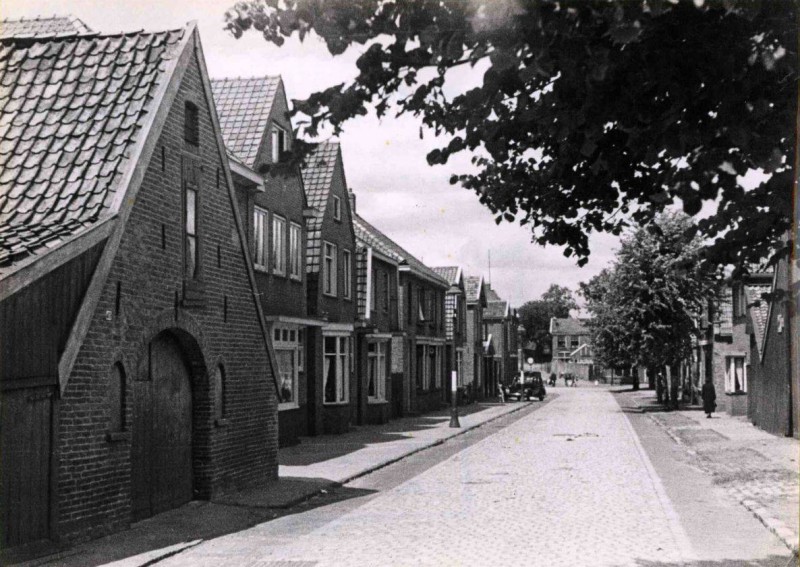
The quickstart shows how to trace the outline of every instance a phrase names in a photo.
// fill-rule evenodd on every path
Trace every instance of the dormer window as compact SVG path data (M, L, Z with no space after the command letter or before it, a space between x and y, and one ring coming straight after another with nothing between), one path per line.
M193 146L199 146L199 111L197 106L191 102L186 101L185 105L184 128L184 138L187 143Z
M341 199L337 196L333 195L333 218L338 221L341 221Z
M285 129L273 124L271 131L271 159L273 163L278 163L280 160L281 152L288 151L288 137Z

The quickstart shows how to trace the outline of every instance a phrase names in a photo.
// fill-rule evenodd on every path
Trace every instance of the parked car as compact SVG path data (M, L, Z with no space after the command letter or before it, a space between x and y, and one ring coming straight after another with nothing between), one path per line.
M504 391L506 399L512 399L520 400L522 399L531 400L535 397L541 401L546 397L546 390L544 382L540 371L524 371L524 382L522 385L517 378L511 385L504 388Z

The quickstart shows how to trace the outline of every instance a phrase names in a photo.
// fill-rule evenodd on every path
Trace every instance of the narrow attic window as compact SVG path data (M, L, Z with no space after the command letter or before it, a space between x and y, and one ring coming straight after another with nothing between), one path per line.
M271 137L270 141L271 149L271 161L277 164L280 160L281 152L288 151L288 138L285 130L277 125L273 125L271 131Z
M337 196L333 195L333 218L338 221L341 221L341 199Z
M198 107L191 102L187 101L185 104L184 138L187 143L195 146L199 146L199 112Z

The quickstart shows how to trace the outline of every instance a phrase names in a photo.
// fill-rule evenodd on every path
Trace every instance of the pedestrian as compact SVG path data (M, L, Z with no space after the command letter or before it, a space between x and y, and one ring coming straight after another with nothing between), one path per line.
M711 418L716 406L716 394L714 384L709 378L705 383L702 388L703 411L707 414L707 418Z

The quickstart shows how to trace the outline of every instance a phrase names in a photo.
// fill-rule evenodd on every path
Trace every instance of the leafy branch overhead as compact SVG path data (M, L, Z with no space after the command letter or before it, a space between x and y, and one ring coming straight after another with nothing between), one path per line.
M791 224L792 198L791 159L797 98L797 21L794 2L746 0L632 0L628 2L531 0L253 0L236 4L226 15L227 28L237 37L253 29L278 46L293 34L302 39L314 32L335 56L355 44L362 46L356 80L333 86L295 103L295 112L306 116L303 132L312 137L327 123L338 133L344 123L374 107L381 117L391 108L419 117L444 143L427 155L429 164L443 164L458 152L470 152L475 171L452 176L451 181L475 192L498 219L529 225L537 243L560 245L582 265L589 255L588 236L595 231L619 234L631 223L645 225L668 206L678 204L690 215L698 214L705 203L718 203L717 212L696 222L709 245L705 255L716 263L743 265L774 252ZM474 86L460 89L449 80L451 69L467 65L483 72ZM745 192L737 178L760 168L768 180Z

